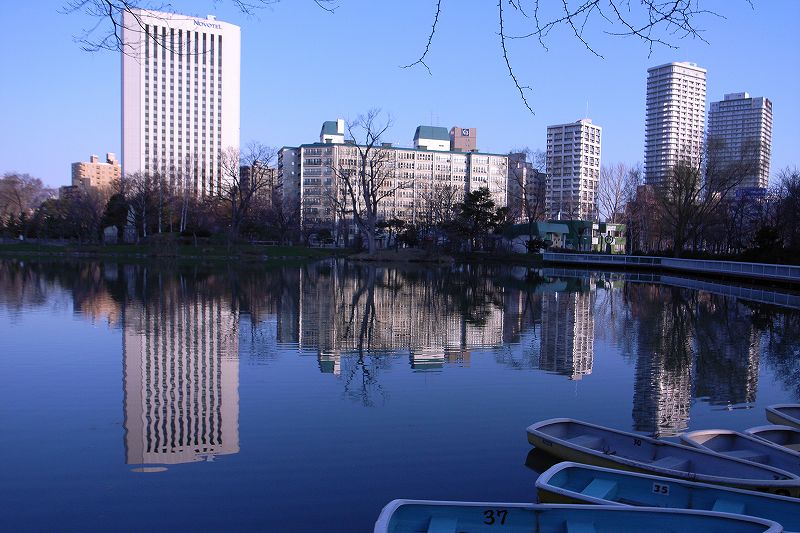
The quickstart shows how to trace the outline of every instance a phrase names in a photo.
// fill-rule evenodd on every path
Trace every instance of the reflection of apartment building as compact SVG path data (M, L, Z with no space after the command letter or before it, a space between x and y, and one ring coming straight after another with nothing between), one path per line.
M482 187L488 188L498 206L506 206L506 194L508 159L506 155L472 152L450 151L450 135L444 127L420 126L416 130L413 148L396 147L386 143L371 149L375 159L379 159L382 193L388 194L379 203L379 216L386 219L395 217L413 223L421 222L428 211L434 208L434 198L445 190L451 204L462 201L466 193ZM364 147L345 139L344 120L326 121L323 125L318 143L282 148L279 154L278 174L285 194L301 205L301 222L304 227L331 226L341 219L333 200L346 198L339 179L343 173L356 173Z
M689 413L692 400L692 365L694 357L694 339L690 336L687 324L689 311L682 304L679 296L662 287L652 286L637 286L636 291L639 297L636 311L639 315L640 334L634 381L633 413L634 428L657 437L677 435L688 427Z
M633 408L634 430L646 432L655 437L675 436L687 429L692 398L691 389L692 383L690 366L686 365L673 367L667 364L664 354L640 352L636 365L634 388Z
M697 166L701 160L704 135L706 90L706 70L688 62L674 62L648 69L646 100L645 151L645 182L650 185L658 185L668 178L675 165L681 162Z
M592 372L594 349L594 333L593 292L555 292L542 295L541 324L541 344L539 364L540 369L565 375L574 380L579 380Z
M126 464L172 464L209 460L218 455L230 454L239 452L238 347L238 326L235 314L220 301L207 299L197 293L187 297L168 292L158 300L144 304L129 304L123 312L124 399Z
M545 213L548 218L591 220L597 220L597 187L600 182L600 136L602 129L586 117L576 122L547 127L547 189L545 195Z
M757 390L761 344L761 335L755 328L748 314L736 314L740 307L734 306L732 310L724 306L714 307L713 303L718 303L717 297L709 295L711 300L709 308L712 315L698 335L704 339L701 344L704 350L696 362L695 396L708 398L709 403L720 405L747 404L755 402ZM707 312L704 308L701 312Z
M78 162L72 163L72 185L87 189L91 187L99 191L110 191L116 181L120 180L121 174L121 167L114 153L106 153L106 162L101 162L97 155L92 155L89 162Z
M341 273L342 265L336 265L318 275L301 273L299 315L297 328L286 327L286 331L297 330L297 341L301 349L314 350L320 358L320 365L328 371L333 368L329 363L337 364L339 354L355 350L360 346L372 353L410 349L413 361L431 360L468 363L470 348L500 346L503 342L503 309L489 303L478 305L472 311L474 315L480 315L480 320L473 320L465 315L461 307L453 303L453 296L438 290L428 284L405 279L399 271L379 268L375 273L374 285L370 288L368 280L352 273ZM287 325L291 318L279 318L279 322ZM291 342L290 338L282 338L281 342Z
M772 102L766 97L751 97L747 92L724 95L724 100L711 103L708 119L708 141L711 145L716 164L723 165L746 165L750 172L738 186L742 188L764 188L768 187L772 134Z

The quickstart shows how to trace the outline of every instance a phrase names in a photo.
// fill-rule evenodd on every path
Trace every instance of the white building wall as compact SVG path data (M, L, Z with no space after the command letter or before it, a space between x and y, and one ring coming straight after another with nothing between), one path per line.
M592 123L591 119L582 119L573 123L549 126L547 132L547 170L545 200L545 210L547 218L556 218L560 214L563 219L597 220L597 191L599 184L601 157L601 140L602 128Z
M213 193L219 188L221 158L224 151L231 148L238 150L240 142L240 28L236 26L210 18L202 19L182 15L143 10L133 10L123 15L122 96L122 162L124 174L136 172L162 172L177 186L182 178L197 195Z

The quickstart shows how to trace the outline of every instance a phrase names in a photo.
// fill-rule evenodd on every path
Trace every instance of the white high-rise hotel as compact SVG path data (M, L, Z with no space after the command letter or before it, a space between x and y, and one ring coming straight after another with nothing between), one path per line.
M240 137L240 27L216 20L211 16L205 19L147 10L131 10L123 15L122 93L122 159L123 173L144 172L165 174L173 185L184 185L197 195L216 192L219 186L222 152L231 147L238 149Z
M673 167L680 162L696 165L700 162L703 147L704 135L706 92L706 70L688 62L675 62L648 69L646 107L645 162L645 181L649 184L657 185L667 178Z

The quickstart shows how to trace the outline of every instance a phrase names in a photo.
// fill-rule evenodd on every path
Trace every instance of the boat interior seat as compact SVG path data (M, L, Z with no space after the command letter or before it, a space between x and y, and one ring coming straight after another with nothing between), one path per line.
M428 526L427 533L457 533L457 520L453 518L436 516L431 518Z
M715 501L711 511L730 513L737 514L745 514L745 505L744 503L727 500L720 498Z
M725 452L725 455L728 455L732 457L756 462L763 462L768 458L764 455L756 451L747 449L736 449Z
M568 520L566 522L566 529L567 533L596 533L596 530L592 522L579 522Z
M688 460L677 457L671 456L665 456L654 461L650 464L654 466L667 469L684 471L688 470L689 462Z
M583 494L592 497L602 499L607 499L615 495L617 488L617 483L613 481L605 479L594 479L580 492Z
M568 442L577 446L595 449L602 449L603 440L601 437L590 435L580 435L566 440Z

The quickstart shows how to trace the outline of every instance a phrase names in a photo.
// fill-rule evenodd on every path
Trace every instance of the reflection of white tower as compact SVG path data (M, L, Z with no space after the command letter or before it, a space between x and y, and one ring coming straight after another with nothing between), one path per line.
M635 430L647 432L655 437L675 436L687 429L691 402L691 371L689 364L667 369L664 356L657 353L650 354L642 353L637 361L634 387L633 414Z
M168 295L153 303L126 306L124 313L123 354L124 360L125 430L126 464L173 464L213 459L216 455L230 454L239 452L238 419L238 327L235 315L218 300L203 299L198 296L175 299Z
M540 369L563 374L574 380L579 380L585 375L591 374L593 363L594 320L592 305L592 292L559 293L545 294L542 299L542 325L540 359Z

